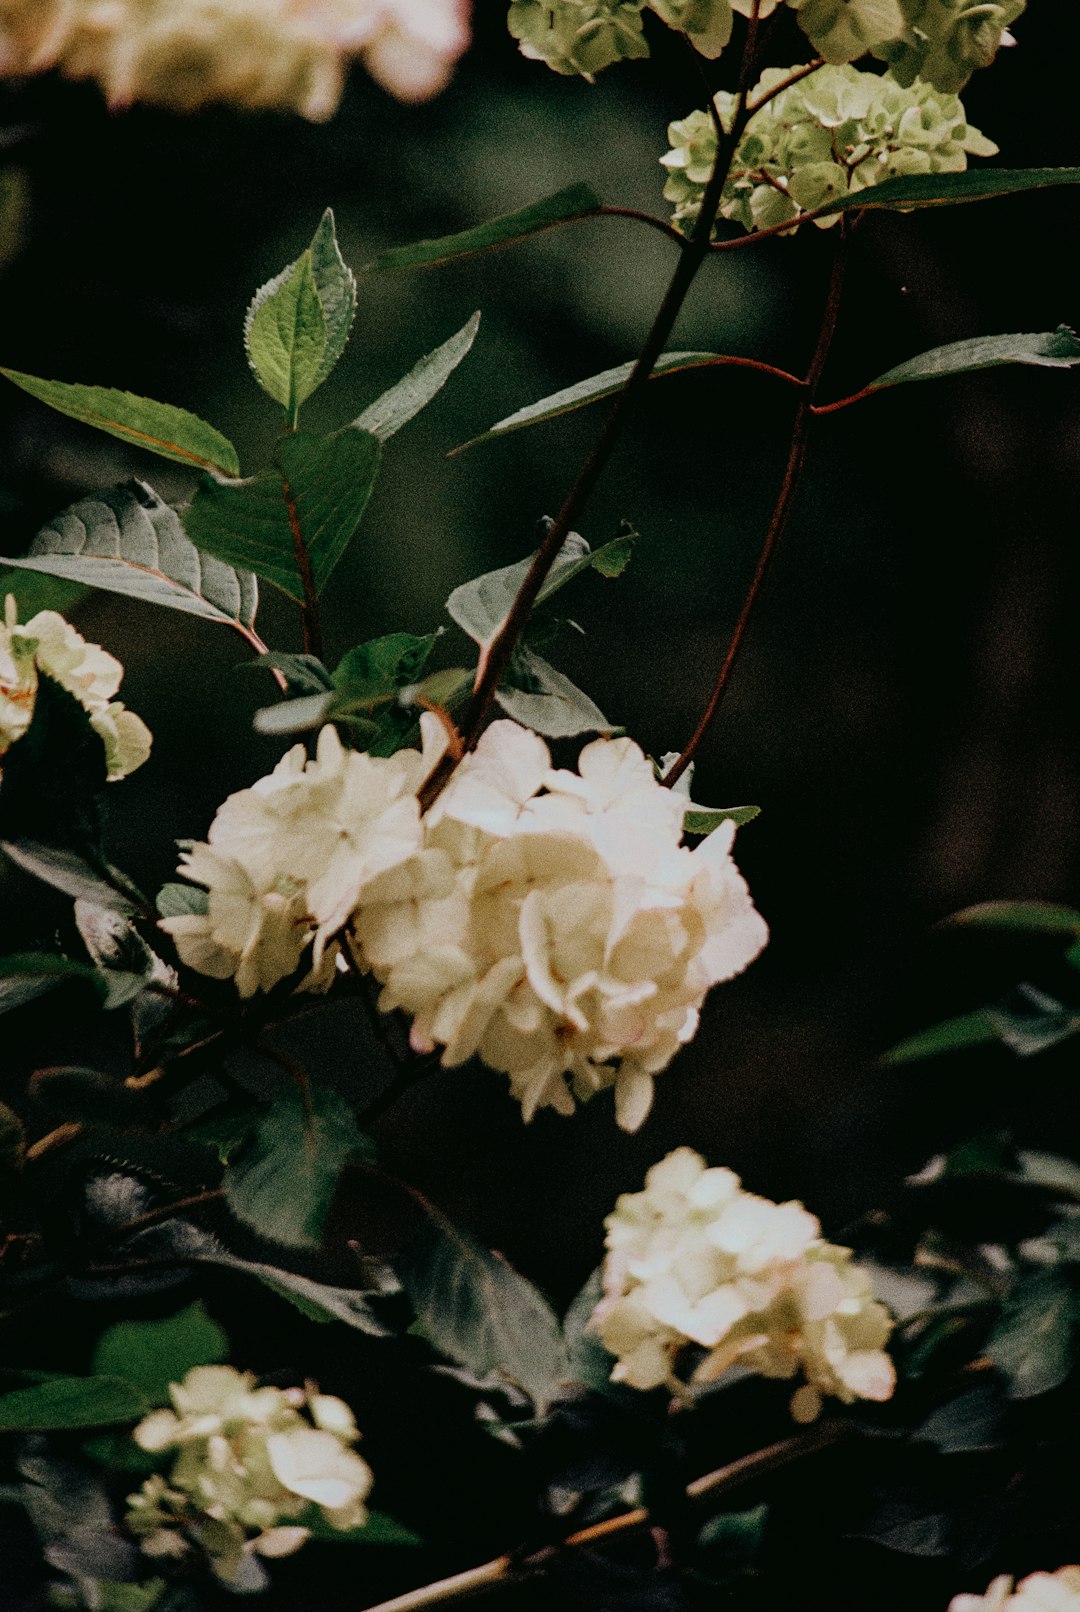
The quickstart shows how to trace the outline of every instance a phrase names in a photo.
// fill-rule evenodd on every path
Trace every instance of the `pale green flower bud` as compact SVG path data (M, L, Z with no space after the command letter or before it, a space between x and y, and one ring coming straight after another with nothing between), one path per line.
M1013 43L1008 30L1025 9L1026 0L901 0L906 26L899 36L874 51L888 62L893 76L903 85L910 85L918 76L945 92L958 93L977 69L991 65L1000 47Z
M104 746L108 781L118 781L148 760L153 739L142 720L113 699L124 674L120 662L96 645L90 644L56 611L41 611L23 626L18 625L15 599L8 595L5 621L0 627L0 757L28 731L33 717L40 673L72 695L84 709Z
M589 77L620 60L648 57L649 48L644 29L644 10L650 10L672 29L685 33L702 56L717 58L730 39L733 25L733 0L512 0L508 16L509 30L525 56L542 61L561 74Z
M904 33L905 19L899 0L788 0L798 13L799 23L819 54L829 63L840 64L853 61L886 42L896 40Z
M128 1501L127 1525L150 1557L178 1556L196 1547L205 1553L217 1577L234 1588L258 1588L264 1580L255 1558L279 1558L296 1552L311 1534L303 1519L315 1507L333 1528L344 1530L362 1526L366 1518L365 1500L373 1481L369 1467L350 1447L359 1436L350 1410L342 1401L313 1389L256 1388L254 1376L226 1366L196 1367L169 1389L174 1408L154 1412L137 1426L133 1436L140 1447L151 1452L178 1451L170 1475L154 1474Z

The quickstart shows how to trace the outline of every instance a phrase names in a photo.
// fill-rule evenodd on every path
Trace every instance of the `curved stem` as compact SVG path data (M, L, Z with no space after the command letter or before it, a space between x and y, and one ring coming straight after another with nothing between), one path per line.
M825 65L823 58L819 57L808 63L794 70L748 106L747 115L752 117L772 100L794 85L815 73Z
M819 416L828 415L856 404L876 394L881 388L870 385L853 394L824 405L814 405L811 410L814 415Z
M662 781L670 788L686 772L717 716L748 627L749 621L772 557L787 526L805 459L810 424L813 416L813 401L827 359L836 325L846 263L846 238L843 234L834 258L827 302L814 354L805 382L805 393L797 409L785 471L752 579L710 696L690 740Z
M667 221L640 210L604 204L595 209L596 216L627 218L643 223L662 233L682 250L688 245L688 238Z
M572 526L589 498L620 436L630 411L649 380L698 271L709 254L712 229L718 213L729 169L747 120L747 95L755 68L759 0L754 0L740 70L732 130L717 144L717 153L696 224L680 255L666 293L637 360L568 495L540 545L503 624L481 654L474 691L463 726L464 750L474 747L492 707L498 687L545 580ZM421 792L421 805L424 810L437 798L458 763L445 755Z

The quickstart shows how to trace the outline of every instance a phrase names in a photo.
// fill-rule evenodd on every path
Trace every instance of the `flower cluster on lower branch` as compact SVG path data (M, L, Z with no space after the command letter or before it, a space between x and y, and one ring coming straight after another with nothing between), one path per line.
M608 1220L603 1297L590 1324L617 1362L611 1378L637 1388L685 1387L680 1368L695 1346L698 1357L690 1372L694 1383L711 1382L736 1364L770 1378L805 1378L791 1400L796 1420L814 1421L826 1394L849 1404L857 1399L888 1400L895 1386L895 1367L884 1349L893 1325L887 1309L873 1297L868 1277L851 1259L851 1251L822 1241L819 1221L795 1200L780 1205L745 1191L732 1170L707 1167L700 1155L684 1146L648 1171L644 1192L623 1195Z
M437 753L438 723L425 718L426 755L407 749L385 759L344 750L333 728L323 729L313 761L299 745L264 780L224 802L205 842L185 853L180 871L209 890L207 912L164 919L185 964L217 977L234 977L242 995L268 989L297 970L311 946L308 990L331 984L341 943L383 985L380 1008L409 1014L414 1051L440 1052L443 1066L458 1066L475 1055L507 1076L527 1118L546 1105L566 1114L599 1090L614 1086L619 1125L636 1130L650 1109L653 1079L694 1034L708 988L739 973L763 949L768 932L730 855L735 827L728 821L692 850L681 844L686 798L661 786L641 749L628 739L597 740L582 751L577 772L553 768L545 741L509 720L494 723L422 820L416 794Z
M255 1386L255 1377L228 1366L206 1366L190 1369L183 1382L170 1385L173 1408L153 1412L135 1428L135 1440L146 1452L178 1451L169 1476L153 1475L129 1500L128 1525L149 1557L184 1556L194 1545L205 1551L217 1577L234 1589L262 1589L266 1578L257 1558L281 1558L301 1548L311 1532L301 1519L314 1507L331 1528L351 1531L366 1520L364 1501L373 1481L369 1467L350 1447L359 1437L350 1408L338 1398L320 1394L311 1387L289 1390Z

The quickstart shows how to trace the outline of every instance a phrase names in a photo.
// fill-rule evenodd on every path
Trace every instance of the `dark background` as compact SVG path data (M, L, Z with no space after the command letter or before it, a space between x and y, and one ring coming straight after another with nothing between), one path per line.
M1004 1051L889 1071L873 1062L898 1037L1050 967L1037 948L927 931L960 905L1001 896L1077 899L1076 598L1075 490L1080 411L1075 373L1011 369L898 390L818 423L794 519L761 601L720 724L700 757L695 799L763 807L736 850L774 939L746 977L713 993L697 1040L658 1082L654 1115L634 1138L618 1132L604 1097L569 1122L546 1113L525 1129L500 1077L478 1068L439 1077L403 1100L378 1126L383 1153L395 1168L564 1300L599 1257L603 1214L670 1147L688 1141L771 1197L802 1196L834 1234L946 1141L982 1125L1013 1124L1024 1139L1076 1151L1071 1050L1019 1066ZM482 3L475 47L447 94L427 108L400 108L359 75L330 125L216 112L185 121L142 110L110 117L91 90L45 81L3 92L0 107L29 200L21 243L0 277L0 359L35 374L122 387L195 409L234 439L246 469L266 462L278 422L248 375L239 331L249 294L306 244L325 205L333 205L346 258L357 269L383 247L463 227L583 178L609 202L660 211L665 124L702 101L694 66L659 28L654 62L612 69L593 88L519 59L504 32L502 7ZM489 257L414 275L360 276L360 313L348 356L307 411L312 426L345 421L479 307L484 316L477 348L434 405L393 443L361 532L327 596L328 659L378 632L431 630L453 585L529 550L537 518L560 504L601 417L585 412L448 460L445 451L525 402L635 354L671 271L671 246L630 222L583 221ZM623 440L582 522L595 544L628 518L643 535L622 581L583 583L571 609L589 636L568 646L565 668L653 754L681 747L696 721L748 581L784 462L791 396L754 374L721 372L657 383ZM1077 193L1065 190L950 211L871 218L856 235L844 309L823 395L839 397L921 349L966 336L1076 322ZM249 729L269 686L231 635L192 619L100 595L78 605L73 619L125 662L124 698L156 734L152 762L109 797L114 858L150 889L172 875L174 838L203 834L220 799L270 767L279 751ZM828 239L810 229L706 265L670 345L752 354L797 370L809 360L828 271ZM20 553L42 520L88 490L139 472L167 498L186 495L185 473L48 413L11 388L0 394L0 484L5 552ZM1080 163L1068 63L1080 42L1071 7L1035 0L1012 49L968 88L964 105L1012 166ZM108 1060L116 1048L93 1044L74 1004L5 1027L10 1082L32 1062ZM296 1049L314 1072L374 1094L385 1077L359 1018L343 1008ZM240 1311L211 1283L243 1364L287 1366L294 1335L273 1302L245 1292ZM292 608L265 588L261 631L278 648L300 647ZM8 942L25 933L27 885L0 881L0 929ZM328 1387L355 1340L322 1335ZM788 61L805 60L805 40L792 28Z

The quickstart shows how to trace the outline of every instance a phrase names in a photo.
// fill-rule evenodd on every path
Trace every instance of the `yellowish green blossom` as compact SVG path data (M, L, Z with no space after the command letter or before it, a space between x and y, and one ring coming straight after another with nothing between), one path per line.
M254 1376L225 1365L190 1369L182 1382L170 1385L171 1408L153 1412L134 1429L135 1442L147 1452L176 1452L169 1475L155 1474L128 1501L127 1525L150 1557L177 1557L196 1547L205 1552L217 1577L236 1589L256 1589L266 1581L258 1559L289 1556L303 1545L311 1531L304 1521L313 1508L334 1529L347 1530L362 1526L367 1516L364 1502L372 1484L371 1469L351 1447L359 1437L350 1408L334 1396L322 1395L312 1387L287 1390L257 1386Z
M884 1348L893 1325L886 1308L874 1299L865 1273L852 1262L851 1251L822 1241L818 1220L796 1201L779 1204L747 1192L731 1170L708 1167L696 1151L679 1147L647 1173L644 1192L622 1195L607 1222L604 1294L590 1325L616 1360L611 1379L645 1390L665 1385L682 1392L687 1380L710 1383L736 1364L771 1378L802 1379L791 1400L795 1419L808 1422L818 1416L823 1398L885 1400L893 1393L896 1372Z
M969 156L992 156L998 148L968 122L960 99L919 80L906 89L891 78L845 66L824 67L776 95L750 121L734 157L721 201L720 215L751 230L786 225L802 214L889 179L906 175L966 170ZM717 151L715 124L706 111L696 111L669 126L670 151L660 159L668 174L663 195L674 204L673 221L689 234L697 219ZM752 93L755 99L784 81L794 69L769 69ZM723 126L730 127L735 113L734 98L725 92L715 98ZM837 214L814 220L823 228L836 222Z
M123 667L110 653L86 641L73 626L55 611L41 611L24 625L18 625L15 599L8 595L4 623L0 627L0 757L30 729L41 674L71 694L85 710L104 747L108 781L118 781L147 761L153 740L143 721L114 698L123 677Z
M1026 8L1026 0L900 0L906 24L903 34L874 51L889 63L892 75L901 83L908 86L918 77L930 81L943 91L959 93L976 70L991 65L1002 46L1014 43L1009 29Z
M644 24L645 11L651 11L670 27L687 34L698 52L708 57L718 56L730 38L733 24L733 0L512 0L507 24L525 56L542 61L559 73L589 77L617 61L645 57L650 54ZM741 0L734 9L743 9L749 0Z

